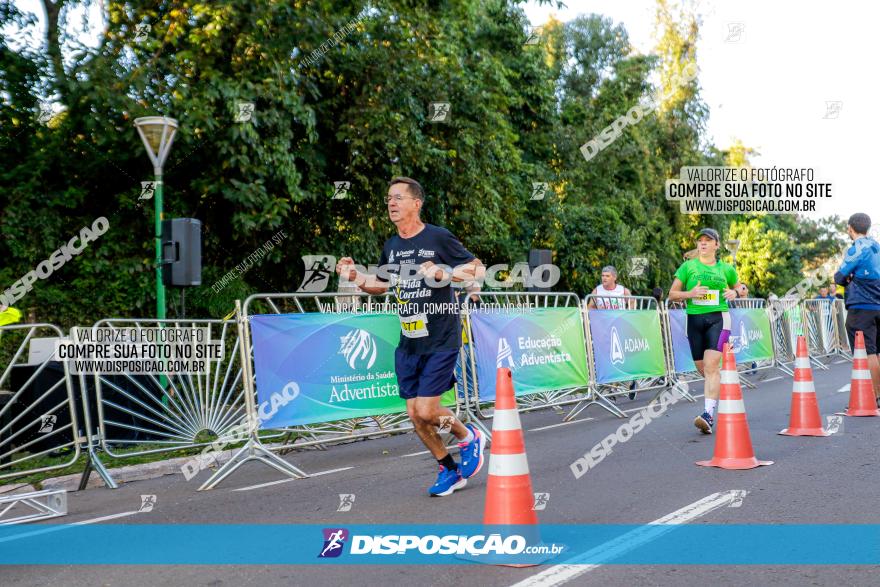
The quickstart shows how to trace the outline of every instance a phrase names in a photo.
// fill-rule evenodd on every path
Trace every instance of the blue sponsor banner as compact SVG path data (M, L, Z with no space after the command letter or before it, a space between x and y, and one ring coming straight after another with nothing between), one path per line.
M730 310L731 320L731 328L730 343L738 363L748 363L761 360L771 360L774 356L770 323L768 315L763 308L734 308Z
M254 315L249 318L254 350L255 379L261 428L269 429L406 411L405 401L399 396L394 357L400 335L400 323L396 314L378 313L303 313L295 314ZM455 398L451 391L443 395L443 405L454 404Z
M664 376L666 372L665 358L659 313L655 310L609 310L593 309L588 311L589 326L593 345L593 355L596 373L595 378L598 383L606 383Z
M685 309L669 309L668 313L674 365L675 373L686 373L696 371L696 367L692 358L687 336L686 323L687 318Z
M679 565L880 565L880 524L837 525L724 525L702 524L492 526L468 525L211 525L120 524L48 525L0 527L0 565L170 565L175 564L316 565L401 564L405 565L540 562L544 564ZM723 545L723 548L706 548L707 544Z
M769 318L764 309L746 308L733 308L729 311L731 319L730 343L738 364L749 363L761 360L771 360L774 356ZM692 358L687 336L686 313L685 309L670 309L668 312L675 373L696 372L696 367Z
M586 350L580 307L557 307L553 308L531 308L527 310L489 311L474 310L469 315L473 340L480 401L494 401L497 367L511 368L516 395L583 387L588 385Z

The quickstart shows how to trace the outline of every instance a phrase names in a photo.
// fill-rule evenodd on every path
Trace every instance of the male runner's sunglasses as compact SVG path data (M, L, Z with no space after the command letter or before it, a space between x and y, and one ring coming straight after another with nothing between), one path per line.
M400 202L401 201L405 198L412 198L412 196L404 196L397 194L390 196L386 196L383 198L385 203L388 204L392 199L396 202Z

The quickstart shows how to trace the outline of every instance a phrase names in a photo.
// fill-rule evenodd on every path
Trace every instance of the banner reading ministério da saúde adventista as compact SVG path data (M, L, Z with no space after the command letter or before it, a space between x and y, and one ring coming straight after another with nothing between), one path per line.
M770 321L764 308L730 308L731 326L730 343L738 364L773 359L774 355L772 343ZM672 309L668 310L673 350L673 355L675 370L679 373L696 371L688 342L686 328L686 314L684 309Z
M666 374L664 353L659 313L655 310L607 310L593 309L588 311L588 319L593 346L596 382L607 383L653 377L660 377Z
M406 411L405 401L399 397L394 367L394 354L399 342L400 322L396 315L381 313L348 314L303 313L299 314L258 315L249 317L254 350L255 379L258 405L271 402L275 393L276 406L268 405L261 415L272 414L260 423L261 428L268 429ZM444 405L454 404L454 394L451 390L442 396ZM291 398L282 405L277 405L279 399Z
M491 401L495 399L496 372L499 367L511 368L516 395L582 387L588 386L587 366L582 321L579 307L557 307L505 312L473 310L470 314L480 401Z

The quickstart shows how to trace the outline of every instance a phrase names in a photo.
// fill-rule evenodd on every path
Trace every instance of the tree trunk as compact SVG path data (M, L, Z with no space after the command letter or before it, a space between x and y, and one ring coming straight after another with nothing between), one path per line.
M67 78L64 70L63 61L61 50L61 44L59 24L59 17L66 0L42 0L42 4L47 16L47 51L52 67L52 71L54 79L54 88L59 95L61 103L66 103L67 91Z

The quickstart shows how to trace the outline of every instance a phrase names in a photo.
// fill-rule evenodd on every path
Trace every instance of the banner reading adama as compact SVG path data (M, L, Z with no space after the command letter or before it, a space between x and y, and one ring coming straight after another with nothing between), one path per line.
M607 383L654 377L661 377L666 374L665 361L659 312L652 310L595 310L588 310L588 320L593 346L596 382Z
M400 337L400 323L396 314L374 313L303 313L250 316L250 324L254 350L254 365L258 404L272 400L273 395L292 399L277 408L269 419L261 422L261 428L269 429L406 411L405 401L399 397L397 381L394 370L394 355ZM451 390L442 396L444 405L455 404L454 394Z
M731 318L731 334L729 340L736 358L737 364L748 363L764 360L772 360L774 356L770 323L766 311L762 308L733 308L729 310ZM696 371L687 338L685 309L673 309L668 311L675 369L678 374Z

